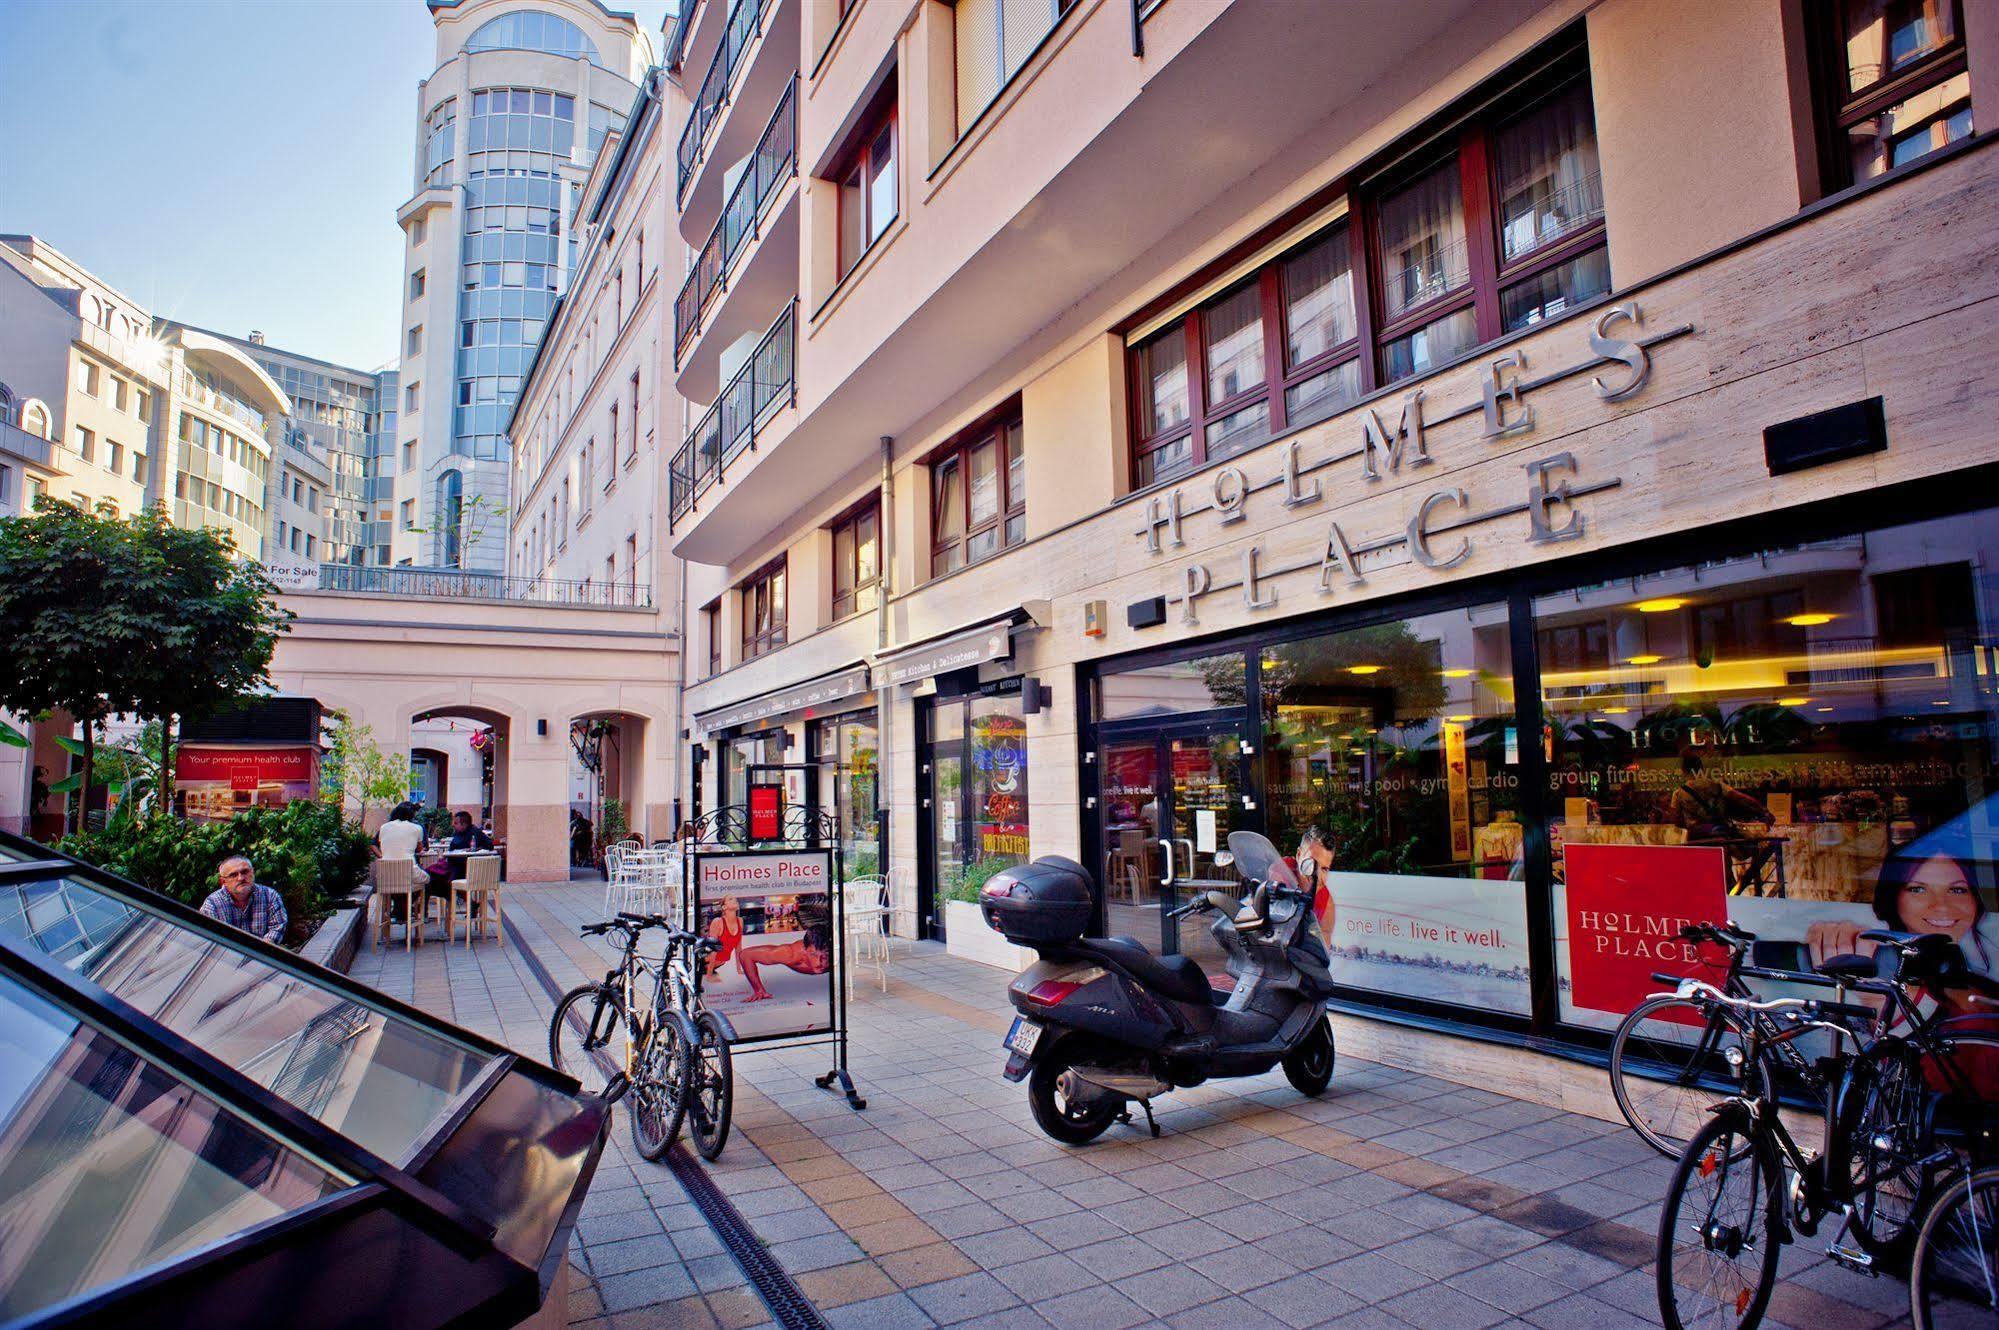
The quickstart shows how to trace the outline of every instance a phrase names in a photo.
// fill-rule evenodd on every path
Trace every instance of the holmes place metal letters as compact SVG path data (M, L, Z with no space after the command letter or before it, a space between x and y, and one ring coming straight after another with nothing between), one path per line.
M1306 507L1324 500L1321 471L1358 458L1364 484L1432 464L1424 431L1476 413L1483 416L1482 438L1489 442L1525 435L1536 426L1529 392L1605 366L1618 367L1589 379L1599 399L1618 403L1638 393L1650 378L1650 348L1694 331L1686 324L1647 336L1619 337L1613 330L1642 331L1642 315L1634 301L1603 309L1590 329L1592 359L1528 380L1526 353L1512 349L1486 364L1479 400L1426 420L1422 388L1404 395L1395 427L1387 427L1379 404L1364 409L1359 446L1309 462L1295 439L1281 449L1279 474L1253 483L1239 465L1222 466L1213 473L1209 498L1189 505L1179 487L1147 500L1144 523L1135 533L1155 556L1184 546L1184 520L1210 511L1222 527L1245 521L1251 495L1278 488L1285 508ZM1339 584L1364 584L1363 558L1401 545L1412 562L1444 572L1466 561L1473 549L1465 530L1504 517L1527 516L1527 542L1537 544L1580 538L1587 526L1575 500L1621 485L1618 476L1578 484L1575 455L1561 450L1526 463L1526 499L1477 512L1464 488L1442 488L1422 496L1402 530L1371 541L1354 543L1337 520L1329 522L1318 554L1288 565L1265 566L1259 544L1244 548L1236 577L1220 583L1205 563L1188 563L1178 586L1165 599L1180 606L1181 623L1197 624L1199 600L1210 593L1239 587L1250 611L1272 608L1278 599L1272 578L1316 569L1318 593L1331 595Z

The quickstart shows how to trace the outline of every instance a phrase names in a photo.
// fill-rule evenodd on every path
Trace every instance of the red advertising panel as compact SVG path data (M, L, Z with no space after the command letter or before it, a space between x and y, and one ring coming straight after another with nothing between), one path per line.
M1575 1006L1621 1015L1661 988L1653 973L1707 974L1707 960L1678 936L1682 927L1694 923L1727 922L1726 851L1720 847L1629 845L1573 843L1563 846L1572 975L1572 1001Z
M777 785L752 785L748 791L750 824L749 835L752 840L774 840L782 838L782 787Z
M176 777L182 781L227 781L235 788L255 789L260 782L309 782L315 778L319 750L310 746L267 748L230 747L204 748L182 746L176 757Z

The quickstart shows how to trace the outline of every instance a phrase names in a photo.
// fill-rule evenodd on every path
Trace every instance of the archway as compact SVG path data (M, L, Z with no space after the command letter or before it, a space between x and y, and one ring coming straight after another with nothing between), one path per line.
M510 719L501 712L474 706L454 704L417 712L409 721L410 754L413 765L421 757L435 761L442 773L434 789L429 790L425 814L468 812L476 824L487 827L496 840L505 840L508 830L509 758L512 740Z
M643 840L663 839L671 829L652 826L645 781L647 722L643 716L623 711L590 711L571 717L568 724L570 756L569 789L572 834L571 867L595 867L600 863L604 846L626 835L636 834Z

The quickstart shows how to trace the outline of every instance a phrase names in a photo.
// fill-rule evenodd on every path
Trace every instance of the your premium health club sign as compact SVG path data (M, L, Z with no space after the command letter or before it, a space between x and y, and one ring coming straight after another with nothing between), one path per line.
M828 1032L834 1028L836 958L839 941L834 914L832 856L831 850L785 850L781 851L696 852L692 870L690 914L696 932L718 940L721 948L705 958L703 994L710 1007L727 1015L742 1042Z

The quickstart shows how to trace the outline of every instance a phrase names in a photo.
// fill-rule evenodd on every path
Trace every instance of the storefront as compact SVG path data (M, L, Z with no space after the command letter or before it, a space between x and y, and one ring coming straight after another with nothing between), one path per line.
M932 937L946 936L946 901L976 903L980 886L1000 870L1023 862L1029 855L1028 772L1021 678L1015 676L984 684L972 683L964 694L920 699L916 710L921 794L918 834L921 847L918 908L929 923Z
M799 827L822 811L832 816L850 873L879 871L879 749L868 666L855 664L834 673L696 715L695 771L703 774L694 783L703 811L748 809L753 785L778 788L781 824ZM855 868L858 855L872 860L877 867Z
M872 707L813 720L807 727L807 760L813 771L810 800L817 811L831 815L846 871L851 876L879 876L885 861L881 796L880 734L876 710Z
M1229 879L1213 858L1231 829L1261 830L1289 854L1316 827L1333 852L1320 914L1348 1000L1523 1029L1609 1029L1662 965L1684 958L1674 935L1684 921L1730 919L1758 934L1768 963L1803 963L1808 953L1847 950L1855 930L1882 926L1959 934L1974 967L1999 974L1999 919L1993 916L1991 795L1999 778L1995 630L1999 622L1999 509L1952 510L1978 487L1926 485L1671 537L1431 594L1322 614L1091 666L1085 693L1096 815L1085 841L1101 868L1105 928L1220 965L1202 933L1175 936L1164 915L1185 892ZM1939 862L1913 845L1966 831L1983 848Z

